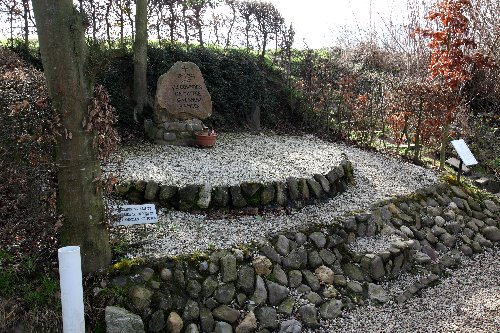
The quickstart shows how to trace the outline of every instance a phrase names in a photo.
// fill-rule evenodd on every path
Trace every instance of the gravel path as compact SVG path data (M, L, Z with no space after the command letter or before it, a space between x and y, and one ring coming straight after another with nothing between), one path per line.
M334 332L399 332L422 332L434 333L443 332L462 332L487 333L500 332L500 249L496 247L488 252L469 258L464 258L460 269L451 271L451 276L442 280L440 284L432 288L424 289L420 297L415 297L400 305L391 302L382 306L369 305L360 307L348 312L344 312L343 316L328 322L323 322L322 327L315 332Z
M325 172L338 162L343 152L353 163L356 183L341 195L318 205L306 207L289 215L277 216L250 216L222 219L209 219L205 216L172 211L159 211L159 223L151 225L114 228L112 238L140 244L130 255L159 257L202 250L212 247L219 248L228 248L236 244L252 242L279 231L293 229L298 229L314 224L333 224L338 217L350 212L366 210L374 203L400 195L406 195L422 187L430 185L438 181L437 175L432 171L380 154L342 145L325 142L311 136L301 137L264 136L226 134L213 152L221 164L225 155L230 156L224 172L218 171L204 174L211 183L221 182L225 184L249 179L240 177L251 169L255 171L259 162L259 170L265 170L259 176L268 180L284 179L289 176L309 176L317 172ZM141 172L138 164L142 164L149 174L162 177L163 181L178 184L208 180L194 177L186 171L201 156L196 154L213 154L208 150L193 149L145 145L125 148L120 154L128 156L127 160L136 162L121 162L120 172L116 169L118 156L105 169L123 177L134 172ZM155 172L175 164L175 178L167 178L165 172ZM133 151L141 152L151 148L157 152L137 154L142 158L133 158ZM235 140L234 144L224 144L225 140ZM162 152L176 152L175 156L166 155ZM247 164L253 164L254 168L248 168ZM129 167L123 165L135 165Z

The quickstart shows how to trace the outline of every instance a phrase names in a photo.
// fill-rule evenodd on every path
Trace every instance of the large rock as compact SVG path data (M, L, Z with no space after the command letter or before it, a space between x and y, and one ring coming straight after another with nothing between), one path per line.
M171 67L169 71L158 79L155 103L154 119L155 123L160 124L174 120L205 119L211 116L212 112L212 104L211 97L205 85L201 71L196 64L189 62L177 62Z
M122 308L110 306L106 306L105 312L106 332L111 333L139 333L144 332L144 325L142 321L141 317L126 310Z

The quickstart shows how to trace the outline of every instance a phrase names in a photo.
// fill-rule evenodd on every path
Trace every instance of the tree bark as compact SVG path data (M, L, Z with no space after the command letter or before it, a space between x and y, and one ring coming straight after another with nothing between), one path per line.
M58 112L64 133L57 140L56 156L58 183L57 201L59 214L63 214L64 220L60 232L60 245L80 245L83 256L83 271L89 273L105 267L109 264L111 257L107 228L103 223L104 211L101 184L99 180L101 173L100 164L92 147L93 135L83 130L82 122L87 116L92 89L87 76L86 61L86 46L84 37L85 29L82 22L82 15L74 8L71 0L33 0L33 4L45 76L53 107Z
M134 119L137 124L142 118L144 106L146 105L147 101L147 45L148 41L147 22L147 0L136 0L136 13L135 20L136 30L134 46L134 99L135 103L134 110Z

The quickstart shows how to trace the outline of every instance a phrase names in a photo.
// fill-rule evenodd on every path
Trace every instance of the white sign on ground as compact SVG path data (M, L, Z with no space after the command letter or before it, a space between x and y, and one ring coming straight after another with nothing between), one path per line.
M475 158L467 145L463 139L459 139L461 140L455 140L451 141L452 144L454 148L458 154L460 158L466 166L469 166L478 164L478 162Z
M159 222L154 204L145 204L143 205L125 205L116 207L116 212L120 219L117 225L125 226L141 224L146 224Z

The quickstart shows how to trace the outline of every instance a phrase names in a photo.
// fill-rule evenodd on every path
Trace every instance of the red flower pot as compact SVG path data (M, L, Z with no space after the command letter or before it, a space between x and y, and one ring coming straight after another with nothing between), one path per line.
M195 135L196 141L196 145L200 147L213 147L215 144L217 136L217 134L210 135L206 133L202 133L198 132Z

